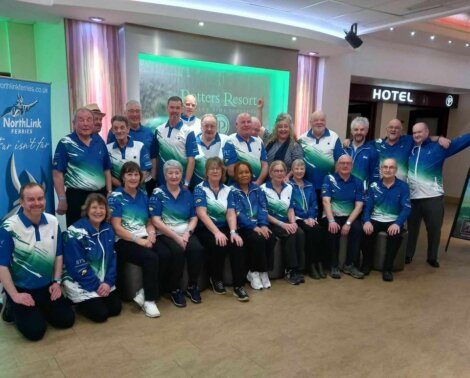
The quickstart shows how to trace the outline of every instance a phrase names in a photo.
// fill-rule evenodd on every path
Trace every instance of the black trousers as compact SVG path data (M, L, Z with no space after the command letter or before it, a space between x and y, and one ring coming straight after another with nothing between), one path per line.
M347 252L345 264L349 265L353 264L358 258L361 244L362 230L362 226L360 221L357 218L351 225L349 233L348 232ZM326 231L325 241L330 255L331 267L337 268L339 265L339 254L341 234L341 230L334 234L328 232L328 221L326 217L322 219L323 225ZM348 217L344 216L338 217L338 216L334 218L341 227L346 223Z
M316 263L323 262L324 258L324 254L322 248L322 241L323 231L320 225L318 224L312 227L308 225L302 220L296 220L299 227L303 232L305 236L305 244L304 248L305 258L305 263L307 270L311 264Z
M87 318L95 322L100 323L104 322L110 317L116 316L120 314L122 307L121 301L118 294L117 290L111 291L108 297L102 297L92 298L77 304L77 311Z
M321 194L321 189L315 189L316 196L317 202L318 212L317 219L321 219L323 215L323 204Z
M363 249L363 266L370 269L373 265L375 252L376 240L377 234L382 231L387 232L388 227L394 223L392 222L380 222L373 220L371 220L374 230L372 234L370 235L363 234L363 241L362 245ZM401 228L399 233L392 236L387 233L386 253L382 270L385 271L392 271L395 257L401 245L403 237Z
M427 231L427 240L428 244L427 249L427 260L438 260L439 247L444 214L444 205L443 196L429 198L417 199L411 199L411 213L408 219L408 240L406 252L406 256L412 258L415 253L418 238L421 224L421 220L423 220Z
M115 249L117 253L117 265L118 269L117 280L117 287L121 288L124 282L123 278L125 262L128 262L141 267L142 269L144 295L146 301L155 301L159 296L158 274L159 272L159 250L162 248L157 241L151 249L143 247L131 241L126 241L121 239L115 243Z
M164 235L159 235L158 240L169 249L173 263L168 276L169 280L169 290L174 290L180 288L181 284L181 280L184 268L184 260L186 257L188 273L188 286L197 284L199 275L200 275L204 262L204 248L199 241L196 235L192 234L185 249L184 249L172 239Z
M225 259L227 254L229 255L232 273L233 283L234 287L242 287L245 281L244 276L244 252L243 247L239 247L230 241L230 232L228 227L223 227L219 229L228 237L228 244L224 247L216 245L215 236L206 227L202 227L197 230L197 235L200 241L204 246L209 256L210 266L210 275L214 281L223 281L223 272L225 265Z
M101 189L96 191L89 191L78 189L71 188L67 188L66 193L66 197L68 206L66 214L66 221L67 227L74 223L81 218L81 208L89 194L93 193L97 193L102 194L106 197L107 192L105 187Z
M281 227L279 225L271 224L270 228L272 232L276 237L280 239L281 243L281 248L285 264L288 269L298 269L299 267L300 255L302 251L301 243L299 239L305 237L302 235L303 231L301 230L299 228L295 234L290 234Z
M244 242L244 248L246 256L246 260L250 271L263 272L267 272L273 269L274 261L274 249L276 242L276 237L271 233L268 239L267 239L250 229L240 229L238 231Z
M17 288L17 291L23 293L29 293L35 301L35 305L31 307L15 303L7 293L7 303L8 309L13 315L16 326L20 333L29 340L36 341L42 339L45 333L48 323L54 327L64 329L72 327L75 320L75 315L68 301L62 296L54 301L50 300L49 285L42 288L30 290L30 289Z

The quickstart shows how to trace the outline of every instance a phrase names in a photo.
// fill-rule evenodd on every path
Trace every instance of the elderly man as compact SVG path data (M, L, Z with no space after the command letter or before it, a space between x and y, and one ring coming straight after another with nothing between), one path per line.
M90 193L100 193L105 195L112 192L111 163L106 146L101 137L93 134L93 113L85 108L80 108L75 113L73 120L74 132L61 139L57 145L53 160L53 177L54 185L58 198L57 214L61 215L66 214L67 227L81 218L81 207Z
M223 148L223 152L224 162L227 167L227 173L232 178L234 174L234 166L239 161L247 162L251 167L253 171L253 179L255 184L260 185L263 183L268 173L268 167L266 150L261 139L252 136L252 123L250 114L246 113L240 113L236 119L236 128L237 132L229 136Z
M103 118L106 114L102 112L101 111L99 107L96 103L91 103L93 104L88 104L84 107L91 111L93 115L94 123L93 134L98 134L101 132L102 126L102 120Z
M353 160L352 174L363 182L364 191L366 191L370 183L375 182L379 180L379 156L375 147L372 143L365 143L367 134L369 129L369 122L367 118L363 117L356 117L351 123L350 127L352 138L352 143L346 148L344 148L347 154L351 156Z
M183 176L185 189L189 187L195 167L195 157L198 153L195 136L190 126L186 125L181 119L182 107L182 101L180 97L176 96L171 96L167 102L167 110L169 118L167 122L157 127L155 133L158 166L157 173L157 181L159 186L165 184L165 180L163 170L163 166L167 160L177 160L183 167Z
M185 125L189 126L196 136L201 132L201 120L195 115L197 107L197 102L195 96L190 94L184 98L183 103L183 112L181 115L181 119Z
M36 183L28 183L20 188L20 202L22 211L5 220L0 229L0 280L7 294L7 304L3 314L3 320L10 322L14 321L18 330L28 339L34 341L42 339L45 333L48 323L57 328L69 328L73 326L75 317L72 309L62 295L60 286L63 262L61 235L57 218L49 214L44 213L45 207L45 196L44 189Z
M408 221L409 236L406 253L406 263L411 263L415 252L421 221L423 219L426 227L428 243L427 252L427 263L436 269L440 266L438 259L438 251L444 212L444 208L442 170L445 159L454 155L470 145L470 133L461 136L453 139L448 149L444 149L436 142L430 141L428 125L421 122L413 125L413 138L415 144L409 157L408 172L408 180L411 197L411 214Z
M386 253L382 271L384 281L393 281L393 275L392 273L394 260L402 241L402 235L403 227L411 211L410 197L408 185L403 181L396 178L397 164L394 159L388 158L382 162L380 170L382 178L380 181L371 183L369 188L363 216L364 223L363 228L364 234L363 253L364 257L361 270L365 275L369 274L373 264L376 240L376 234L382 231L387 232Z
M346 261L343 267L343 272L350 275L355 278L361 279L365 276L354 264L358 257L361 240L362 228L359 216L363 208L364 194L362 182L351 174L352 170L352 158L347 155L343 155L338 158L336 165L336 172L325 176L322 187L323 215L323 222L324 226L327 230L326 239L331 255L331 277L337 279L341 278L339 267L339 246L341 235L347 236L348 240Z

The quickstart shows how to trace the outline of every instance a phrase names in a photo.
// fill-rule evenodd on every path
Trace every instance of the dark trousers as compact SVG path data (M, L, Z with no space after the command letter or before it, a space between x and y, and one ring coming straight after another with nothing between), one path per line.
M443 196L428 198L420 199L411 199L411 213L408 219L408 240L406 252L406 256L410 258L414 257L421 224L421 220L423 220L426 228L428 245L427 250L427 260L438 260L438 251L440 242L441 232L444 214L444 205Z
M303 232L305 236L305 243L304 247L305 259L305 267L308 269L310 265L315 263L323 262L324 258L321 247L322 243L322 237L323 235L321 226L318 224L312 227L308 225L302 220L296 220L299 227Z
M317 219L321 219L322 218L323 210L323 206L321 194L321 189L315 189L316 196L318 209L318 215Z
M363 255L363 266L369 269L373 266L375 251L377 234L382 231L387 232L387 228L395 222L379 222L374 220L370 220L374 229L373 233L369 235L363 234L363 241L362 245ZM386 251L384 262L382 269L384 271L392 271L393 269L394 260L402 242L402 229L400 229L400 233L392 236L387 233Z
M229 255L232 273L233 283L234 287L242 287L245 281L244 276L244 255L243 247L239 247L230 241L230 233L228 227L223 227L219 230L226 235L228 239L227 245L223 247L216 245L215 236L206 227L202 227L197 230L197 235L200 241L208 253L210 264L210 275L214 281L222 281L226 255Z
M268 239L267 239L250 229L240 229L239 233L243 240L245 252L247 257L246 260L250 271L263 272L267 272L273 269L274 261L274 249L276 242L276 237L271 233Z
M299 239L303 237L302 232L299 228L295 234L290 234L280 226L276 224L271 224L270 228L274 236L280 239L281 243L281 248L283 256L284 261L287 269L298 269L299 267L300 255L302 251L301 243Z
M78 189L71 188L67 188L66 193L66 198L68 207L66 214L66 221L67 227L74 223L81 218L81 208L89 194L94 193L104 194L105 198L107 193L105 188L95 191L89 191Z
M102 297L92 298L84 301L77 304L77 311L84 316L89 319L95 322L100 323L104 322L110 317L116 316L120 314L122 307L121 301L116 289L110 293L108 297Z
M142 268L143 284L144 295L146 301L155 301L159 296L158 278L159 266L159 256L158 251L161 247L158 242L153 245L155 246L151 249L143 247L134 242L121 239L115 243L115 249L117 253L117 264L118 268L117 283L117 287L121 288L124 282L123 278L125 263L128 262L141 267Z
M75 315L68 301L62 296L54 301L50 300L49 285L43 288L30 290L30 289L17 288L17 291L23 293L29 293L35 301L35 305L30 307L15 303L7 293L7 302L8 310L13 316L17 328L23 336L30 340L35 341L42 339L45 333L48 323L54 327L64 329L72 327L75 320Z
M350 265L356 261L359 255L362 233L362 226L360 221L357 218L351 225L347 238L347 252L345 264ZM341 234L341 230L334 234L328 232L328 221L325 216L322 221L326 232L325 241L330 254L331 266L337 268L339 265L339 254ZM344 216L338 217L338 216L334 218L341 227L346 223L348 217Z
M185 250L172 239L164 235L160 235L158 238L169 250L174 260L176 261L173 267L175 270L169 273L170 290L174 290L181 287L181 280L184 268L184 260L186 257L188 274L188 286L196 285L204 263L204 249L197 237L193 234L189 239L188 243Z

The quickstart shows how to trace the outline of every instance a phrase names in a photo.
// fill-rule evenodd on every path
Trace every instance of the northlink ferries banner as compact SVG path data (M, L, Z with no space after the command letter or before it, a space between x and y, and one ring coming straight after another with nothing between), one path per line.
M462 193L459 207L457 210L454 221L450 236L456 238L470 240L470 169L469 169L465 183Z
M52 170L50 95L50 84L33 82L0 77L0 213L0 221L18 212L19 208L19 192L21 185L31 182L36 182L44 186L46 190L47 211L53 213L54 204L53 199Z

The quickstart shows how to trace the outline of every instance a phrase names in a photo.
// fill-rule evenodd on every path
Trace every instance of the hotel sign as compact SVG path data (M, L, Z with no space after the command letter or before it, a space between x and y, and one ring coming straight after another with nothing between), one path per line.
M387 101L403 103L412 104L414 103L412 96L410 91L398 90L392 90L384 88L378 88L374 87L372 91L372 100L381 101Z

